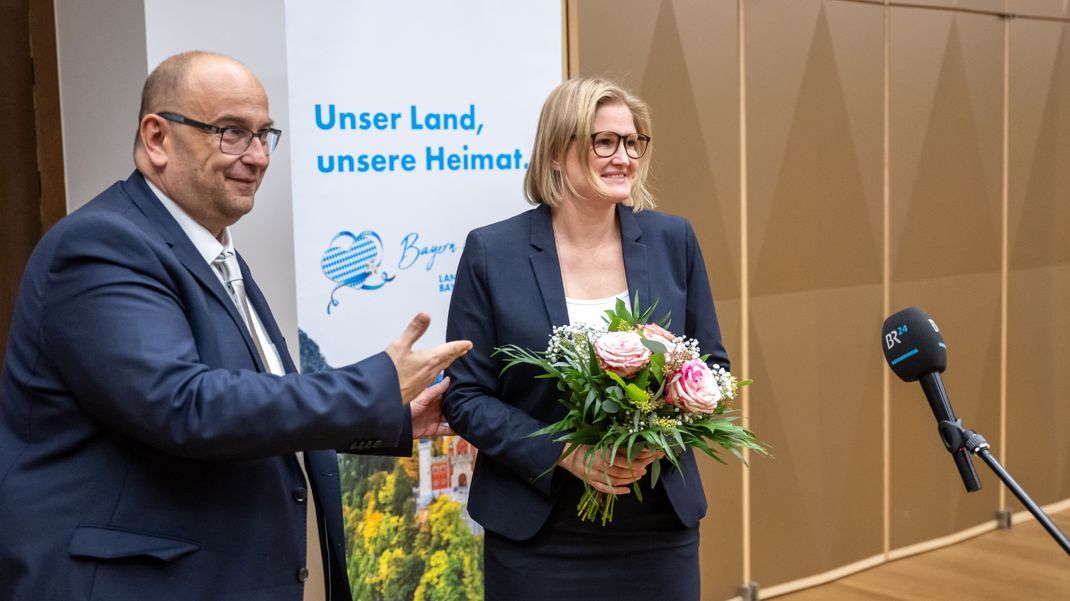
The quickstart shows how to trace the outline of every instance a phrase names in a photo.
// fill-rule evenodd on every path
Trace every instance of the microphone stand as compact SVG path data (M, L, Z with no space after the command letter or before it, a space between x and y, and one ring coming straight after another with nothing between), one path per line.
M1027 508L1069 556L1070 554L1070 541L1058 528L1049 517L1029 496L989 451L989 445L984 437L972 430L965 429L962 425L960 418L953 421L944 420L939 422L938 429L942 440L946 449L953 454L964 449L973 454L979 455L1013 493Z

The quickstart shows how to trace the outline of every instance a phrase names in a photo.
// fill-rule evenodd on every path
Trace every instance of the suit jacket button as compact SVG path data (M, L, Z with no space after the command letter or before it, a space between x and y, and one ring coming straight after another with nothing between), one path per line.
M297 580L300 582L305 582L309 575L309 570L303 566L297 573Z
M301 503L305 501L307 497L307 489L303 487L299 487L294 489L293 493L293 497L296 502Z

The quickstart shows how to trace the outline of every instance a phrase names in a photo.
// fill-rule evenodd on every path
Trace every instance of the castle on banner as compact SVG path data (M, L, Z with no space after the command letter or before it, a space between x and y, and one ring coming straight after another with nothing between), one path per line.
M419 480L417 489L416 508L417 513L424 511L433 500L443 494L462 505L465 519L472 531L478 534L482 532L482 528L468 515L467 504L477 450L469 443L459 436L443 436L433 439L421 438L418 445Z

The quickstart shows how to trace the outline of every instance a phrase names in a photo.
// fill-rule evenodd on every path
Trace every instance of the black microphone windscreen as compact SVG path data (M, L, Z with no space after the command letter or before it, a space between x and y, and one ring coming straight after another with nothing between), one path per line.
M946 346L936 323L923 311L916 307L911 307L892 314L884 321L882 337L882 346L885 358L893 372L904 381L914 381L926 373L941 372L945 370L947 362Z

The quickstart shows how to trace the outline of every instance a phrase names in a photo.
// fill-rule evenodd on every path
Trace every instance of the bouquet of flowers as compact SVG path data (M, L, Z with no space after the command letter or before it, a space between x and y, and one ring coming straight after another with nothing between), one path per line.
M729 415L728 401L751 380L740 380L718 365L708 366L694 338L678 337L667 331L668 314L657 323L649 323L657 303L641 313L619 300L614 309L606 312L605 326L571 325L553 328L547 350L537 353L511 344L497 348L495 353L506 356L504 371L524 363L544 372L535 377L556 379L567 413L564 418L530 435L553 435L555 441L567 443L559 463L583 445L590 446L583 459L588 468L596 456L611 457L623 450L630 462L645 449L660 453L679 470L679 460L688 447L698 449L724 464L715 447L728 451L743 461L742 449L767 453L754 434ZM577 508L579 517L587 521L601 520L602 526L612 519L616 496L593 489L585 479L585 491ZM660 462L651 463L651 488L660 477ZM640 502L643 498L637 481L631 485Z

